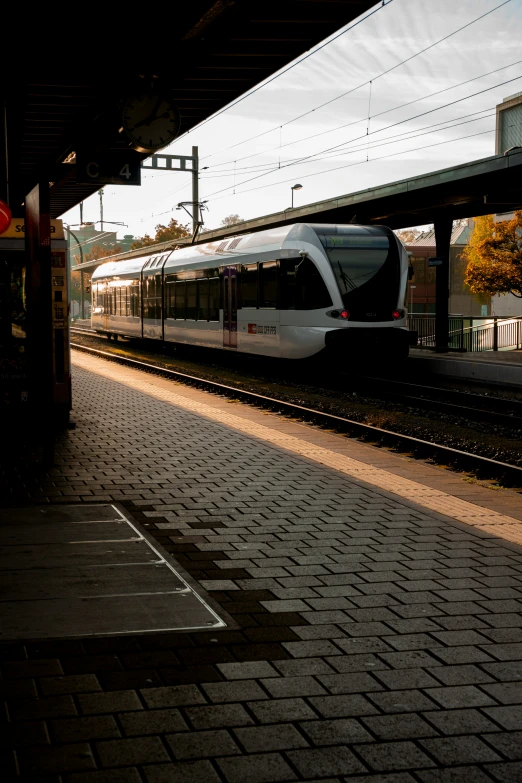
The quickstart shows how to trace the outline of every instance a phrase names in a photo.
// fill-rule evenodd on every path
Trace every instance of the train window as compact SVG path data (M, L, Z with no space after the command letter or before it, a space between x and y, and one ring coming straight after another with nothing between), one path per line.
M258 273L257 264L246 265L241 267L241 299L242 307L246 308L250 307L255 308L257 307L257 291Z
M259 306L263 308L277 308L278 286L278 262L275 261L259 263Z
M302 259L286 259L280 260L280 308L284 310L293 309L297 309L297 297L296 274L296 266L301 263Z
M209 295L208 318L209 321L219 321L220 309L220 282L219 277L209 278L208 285L209 283Z
M305 310L320 309L331 306L332 301L324 281L312 260L308 258L299 258L297 259L284 259L280 261L281 301L280 309L290 309Z
M161 319L161 303L162 287L161 274L157 274L144 277L143 312L143 317L157 320Z
M356 235L352 236L322 235L320 238L338 283L340 291L342 296L349 294L370 282L384 266L388 257L389 241L386 236L376 236Z
M140 317L140 288L139 281L135 280L132 284L129 290L130 300L130 315L134 317Z
M191 280L186 282L186 312L185 317L186 319L195 320L197 319L197 280Z
M175 318L175 286L174 282L170 281L166 281L165 290L165 318Z
M174 284L175 300L175 319L185 319L185 293L186 281L179 281Z
M198 298L197 296L198 305L197 320L208 321L209 286L209 282L207 278L197 280L198 292Z

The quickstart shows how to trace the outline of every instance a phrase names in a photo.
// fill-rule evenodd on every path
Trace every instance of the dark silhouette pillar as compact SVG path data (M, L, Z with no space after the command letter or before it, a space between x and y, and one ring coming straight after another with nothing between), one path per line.
M440 352L447 352L449 339L449 267L450 245L453 221L450 216L442 216L435 220L436 257L443 261L436 268L436 317L435 328L436 350Z
M27 263L27 328L29 376L28 405L35 440L43 447L46 461L52 461L54 437L53 428L53 337L52 314L51 245L49 191L48 181L35 186L25 198L25 248Z

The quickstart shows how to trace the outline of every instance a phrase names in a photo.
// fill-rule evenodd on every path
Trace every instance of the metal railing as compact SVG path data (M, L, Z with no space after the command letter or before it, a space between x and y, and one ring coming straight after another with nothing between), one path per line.
M448 347L455 350L471 352L509 350L522 349L522 316L517 317L501 316L476 316L450 315L448 325L449 342ZM436 347L435 330L435 314L409 314L408 323L410 329L418 332L417 347Z

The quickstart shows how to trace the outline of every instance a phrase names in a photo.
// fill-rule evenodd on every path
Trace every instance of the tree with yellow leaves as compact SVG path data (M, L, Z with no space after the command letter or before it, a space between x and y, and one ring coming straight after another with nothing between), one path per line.
M189 236L190 234L187 226L180 223L172 217L167 227L161 223L156 226L156 233L154 238L147 234L145 234L142 238L137 240L131 245L131 249L135 249L150 246L158 243Z
M475 218L475 225L470 237L470 242L463 252L467 265L465 282L473 293L505 294L510 293L522 299L522 211L516 211L512 220L495 223L492 215Z

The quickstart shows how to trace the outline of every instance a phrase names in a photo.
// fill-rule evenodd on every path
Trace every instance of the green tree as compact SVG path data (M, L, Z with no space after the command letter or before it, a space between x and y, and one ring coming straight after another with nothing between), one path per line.
M188 226L180 224L176 219L172 218L167 226L160 224L156 225L156 233L154 238L146 233L142 238L137 240L131 245L131 249L135 249L150 246L158 243L190 236Z
M495 223L492 215L476 218L469 245L465 248L464 253L467 263L465 282L473 293L505 294L510 293L522 299L522 211L516 211L512 220Z

